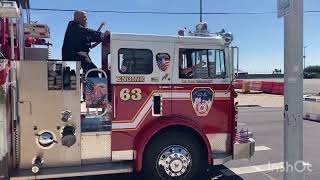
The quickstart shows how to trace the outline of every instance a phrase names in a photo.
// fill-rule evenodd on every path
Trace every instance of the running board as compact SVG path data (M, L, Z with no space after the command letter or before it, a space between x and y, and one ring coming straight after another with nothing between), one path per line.
M232 156L231 154L223 153L212 153L213 161L213 165L220 165L226 163L228 161L232 160Z
M102 164L89 165L79 166L66 167L52 168L46 168L40 169L40 173L36 175L35 175L31 172L31 168L30 170L19 170L15 173L13 175L10 179L13 180L39 179L58 178L70 177L85 176L100 175L107 174L128 173L133 172L133 162L131 161L124 161L120 162L114 162Z

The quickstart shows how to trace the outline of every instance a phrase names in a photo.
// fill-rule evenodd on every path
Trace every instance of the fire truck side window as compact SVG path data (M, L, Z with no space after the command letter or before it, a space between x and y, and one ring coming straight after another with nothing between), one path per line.
M119 72L122 74L151 74L153 70L153 55L151 50L145 49L125 49L123 48L118 50L118 62Z
M225 77L225 61L224 50L216 49L179 49L179 77L181 78L192 79L206 79L221 78Z

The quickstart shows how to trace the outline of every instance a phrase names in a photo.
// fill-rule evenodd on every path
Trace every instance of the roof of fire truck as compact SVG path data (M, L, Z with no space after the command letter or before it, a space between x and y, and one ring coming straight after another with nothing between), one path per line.
M165 35L145 34L125 33L113 33L112 31L111 36L111 40L132 41L140 41L155 42L176 43L183 43L190 44L194 43L201 44L207 44L222 45L227 45L231 43L232 39L231 40L222 35L217 34L208 36L189 36L169 35Z

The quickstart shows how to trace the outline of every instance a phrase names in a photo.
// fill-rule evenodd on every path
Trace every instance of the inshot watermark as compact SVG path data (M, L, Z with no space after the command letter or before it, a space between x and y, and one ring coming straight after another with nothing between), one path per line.
M293 164L291 164L288 162L287 162L284 164L283 162L279 163L273 163L269 162L268 164L268 168L266 168L270 171L277 172L296 172L300 173L305 172L312 172L312 164L311 164L307 162L302 161L298 161Z

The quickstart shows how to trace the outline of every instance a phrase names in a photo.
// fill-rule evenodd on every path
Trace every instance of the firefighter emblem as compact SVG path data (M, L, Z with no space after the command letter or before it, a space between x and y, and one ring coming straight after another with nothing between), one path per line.
M157 64L160 70L162 71L166 71L170 64L171 60L169 54L165 53L160 53L158 54L157 54L156 58Z
M199 116L207 116L211 108L213 100L214 94L214 93L211 88L194 88L191 94L191 99L193 107L198 117Z

